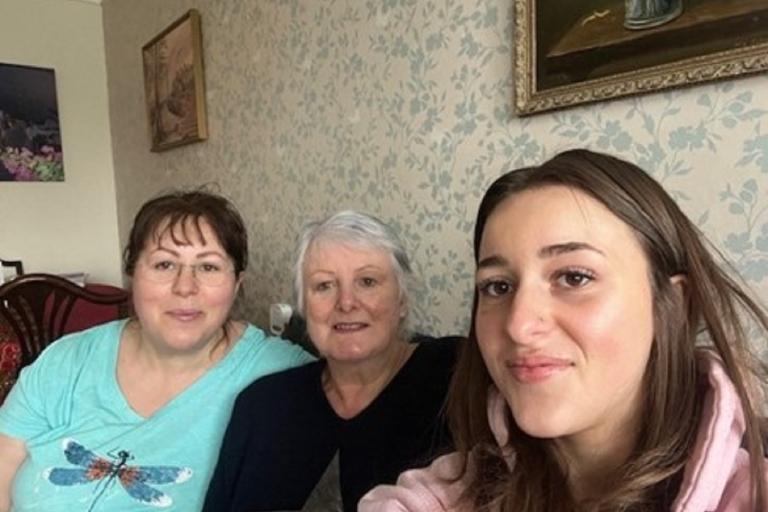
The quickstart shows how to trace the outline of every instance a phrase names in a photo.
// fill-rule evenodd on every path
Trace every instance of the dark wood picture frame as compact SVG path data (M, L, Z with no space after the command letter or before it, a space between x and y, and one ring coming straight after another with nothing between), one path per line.
M182 145L207 139L207 125L202 47L202 40L200 16L197 10L191 9L142 47L144 79L148 125L152 151L161 151Z
M658 26L636 30L625 28L625 0L582 0L571 2L556 0L515 0L515 110L521 116L595 101L768 71L768 3L764 0L682 0L682 13Z

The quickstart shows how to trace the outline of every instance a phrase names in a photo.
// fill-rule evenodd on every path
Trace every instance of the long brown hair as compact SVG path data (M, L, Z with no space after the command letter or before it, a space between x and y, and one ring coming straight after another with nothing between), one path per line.
M476 263L486 221L500 203L518 192L548 185L562 185L589 194L632 228L648 259L653 293L654 339L644 379L646 392L640 438L631 456L617 472L609 494L585 503L578 503L569 490L567 468L551 441L531 437L518 428L508 413L510 429L509 447L515 454L511 470L496 445L487 418L487 391L493 383L479 351L475 330L477 297L475 293L469 342L464 345L451 386L448 407L456 444L465 461L461 474L470 480L463 497L473 510L531 511L617 510L628 511L667 509L675 498L684 467L689 458L700 422L703 391L697 382L695 351L698 343L705 343L718 355L739 396L746 420L746 446L750 456L752 503L765 503L763 434L757 410L758 384L766 383L766 366L750 351L745 315L768 334L768 315L736 282L719 268L698 230L661 186L637 166L614 157L585 150L574 150L562 153L539 166L512 171L498 178L488 189L479 208L474 235L474 247ZM685 294L676 293L671 276L685 275Z

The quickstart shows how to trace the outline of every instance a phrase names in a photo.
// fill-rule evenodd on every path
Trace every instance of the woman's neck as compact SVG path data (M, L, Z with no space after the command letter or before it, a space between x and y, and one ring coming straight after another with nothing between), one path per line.
M641 406L631 406L622 414L618 415L614 422L599 426L572 436L553 440L564 457L572 490L577 501L599 497L606 494L611 489L618 470L630 457L638 442L641 422Z
M226 329L221 328L212 339L213 341L200 349L180 351L170 349L162 344L153 342L146 334L138 322L131 322L132 344L131 357L149 371L159 371L167 375L180 375L205 371L223 358L242 333L242 326L236 322L230 322Z
M579 453L577 462L572 452L565 457L568 462L568 476L573 494L578 502L605 495L612 486L619 467L626 462L632 451L632 445L620 449L614 448L610 450L595 449L591 451L584 449Z
M188 353L177 353L162 350L143 336L143 332L138 322L132 322L125 328L118 355L117 376L118 384L131 407L143 417L149 417L192 384L227 354L233 343L220 343L215 347ZM239 324L235 324L228 329L231 339L235 340L239 338L243 327Z
M347 419L354 417L371 404L401 369L415 349L416 345L396 340L387 351L374 358L353 363L345 363L329 360L322 377L323 388L330 404L338 416Z

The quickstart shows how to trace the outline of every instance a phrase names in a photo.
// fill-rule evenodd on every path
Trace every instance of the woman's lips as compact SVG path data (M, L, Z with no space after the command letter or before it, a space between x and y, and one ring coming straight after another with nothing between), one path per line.
M366 327L367 325L366 323L358 322L343 322L341 323L337 323L333 325L334 330L341 332L355 332L360 330Z
M528 357L515 359L507 363L507 367L514 379L521 383L536 383L544 381L574 366L570 361L566 359L547 357Z
M202 313L200 310L186 309L169 310L168 314L175 319L184 322L194 321L202 315Z

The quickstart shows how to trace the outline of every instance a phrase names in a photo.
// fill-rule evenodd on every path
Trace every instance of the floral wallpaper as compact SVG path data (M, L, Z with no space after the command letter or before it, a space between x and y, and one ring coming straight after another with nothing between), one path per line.
M302 223L347 207L368 211L395 225L407 243L420 283L415 293L414 316L418 330L442 334L465 331L470 308L473 271L470 238L477 206L485 187L504 171L539 162L566 148L586 146L637 162L659 179L761 298L768 303L768 103L768 77L761 76L608 102L520 119L512 113L512 0L262 0L258 1L103 0L112 129L122 240L140 203L165 188L214 182L238 204L251 228L251 261L241 313L264 326L269 303L291 299L291 262L295 238ZM192 6L202 13L210 140L159 154L150 154L144 116L140 46Z

